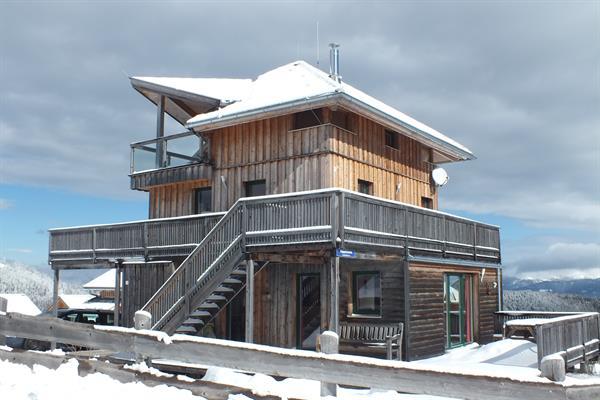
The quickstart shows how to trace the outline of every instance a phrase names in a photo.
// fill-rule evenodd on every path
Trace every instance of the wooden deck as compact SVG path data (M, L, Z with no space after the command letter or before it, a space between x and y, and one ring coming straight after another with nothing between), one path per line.
M235 208L241 219L236 229L243 235L244 252L249 252L253 249L272 247L279 249L307 246L376 252L394 252L407 255L447 259L468 260L494 264L500 264L500 248L498 227L448 214L339 189L328 189L318 191L293 193L240 199L229 213ZM173 256L188 256L226 213L213 213L173 218L145 220L125 223L51 229L49 243L49 261L56 266L77 263L93 263L117 259L144 258L148 259Z

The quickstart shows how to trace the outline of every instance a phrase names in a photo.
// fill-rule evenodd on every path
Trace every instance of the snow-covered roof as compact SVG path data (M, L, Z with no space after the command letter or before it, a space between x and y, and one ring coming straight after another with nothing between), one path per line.
M61 294L59 297L63 302L67 308L79 308L85 303L86 303L97 296L89 294Z
M34 304L28 296L24 294L0 294L0 297L7 299L7 312L14 312L26 315L33 316L38 316L41 312L38 307Z
M218 109L200 113L187 121L186 127L198 130L210 129L232 125L256 118L263 113L286 113L292 108L297 109L302 108L306 109L328 105L337 105L363 114L380 122L387 127L400 131L418 141L428 145L454 160L462 160L475 158L469 149L445 135L350 85L330 78L328 74L302 61L296 61L264 73L252 81L246 80L232 84L230 79L210 79L194 81L173 79L173 81L161 80L161 85L176 85L177 89L220 99L221 103ZM224 88L219 89L221 82Z
M114 290L115 286L116 278L116 269L110 269L82 286L86 289L93 290Z

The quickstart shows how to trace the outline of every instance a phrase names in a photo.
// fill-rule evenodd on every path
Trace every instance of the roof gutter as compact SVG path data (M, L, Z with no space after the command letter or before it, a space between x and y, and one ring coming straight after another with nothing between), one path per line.
M232 125L234 123L242 123L254 120L258 117L262 119L277 115L281 115L283 111L287 111L291 108L295 108L300 111L312 108L316 106L323 106L336 104L339 97L339 93L326 93L328 94L279 103L250 110L221 117L217 116L209 119L192 123L188 123L184 126L189 129L200 130L198 129L207 130L220 128Z
M215 117L205 120L186 124L185 128L197 130L210 130L229 126L235 123L249 122L258 118L262 119L279 115L293 107L300 111L312 108L316 106L339 105L354 109L354 111L366 111L368 115L377 122L393 129L399 126L406 135L417 141L425 141L434 148L442 153L451 155L457 160L471 160L476 158L472 153L444 141L403 121L393 117L343 92L334 92L312 97L275 104L222 117Z
M476 159L475 155L469 151L464 150L440 139L397 118L395 118L345 93L340 93L342 100L342 104L351 109L353 105L367 111L374 120L393 129L395 127L386 121L390 121L406 130L406 135L418 141L424 138L436 149L445 153L450 152L459 159L464 160L471 160Z

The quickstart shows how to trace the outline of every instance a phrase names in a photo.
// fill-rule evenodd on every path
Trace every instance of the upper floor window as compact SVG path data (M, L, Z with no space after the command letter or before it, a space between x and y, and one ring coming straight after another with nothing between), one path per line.
M395 149L399 149L400 145L400 134L394 131L386 129L385 132L385 142L386 146L391 147Z
M421 207L431 209L433 209L433 199L429 197L421 197Z
M381 282L380 273L375 271L357 271L352 273L353 314L381 315Z
M432 150L429 148L423 148L425 147L421 148L421 161L427 163L432 163L433 158L432 155Z
M264 180L256 180L254 181L246 181L245 184L245 197L247 197L262 196L266 194L266 181Z
M212 187L203 187L195 190L194 195L194 214L206 213L212 211Z
M358 182L358 192L365 194L372 195L373 193L373 183L368 181L359 179Z
M356 133L357 129L356 117L353 113L347 111L341 110L335 110L331 112L331 123L334 125L351 132Z
M307 128L313 126L321 125L323 120L322 113L322 109L314 109L295 113L293 116L293 130Z

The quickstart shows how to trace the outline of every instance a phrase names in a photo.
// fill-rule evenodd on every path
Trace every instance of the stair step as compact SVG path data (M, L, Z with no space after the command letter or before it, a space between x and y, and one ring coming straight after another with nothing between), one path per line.
M210 302L219 301L226 301L227 299L227 298L221 295L216 294L212 294L205 300Z
M204 302L198 308L202 310L207 310L212 309L212 310L221 308L217 305L217 304L209 302Z
M190 326L199 325L204 325L204 321L202 319L194 318L187 318L183 323L183 325L192 325Z
M209 311L201 310L196 310L190 314L190 317L195 318L199 318L212 317L212 315Z
M215 293L233 293L234 291L232 288L223 286L219 286L216 290L215 288Z
M242 284L242 281L238 279L232 278L228 278L223 281L223 284Z
M244 270L233 270L230 275L233 276L244 276L246 275L246 271Z
M176 333L185 334L196 334L197 332L197 330L191 326L186 325L182 325L176 329Z

